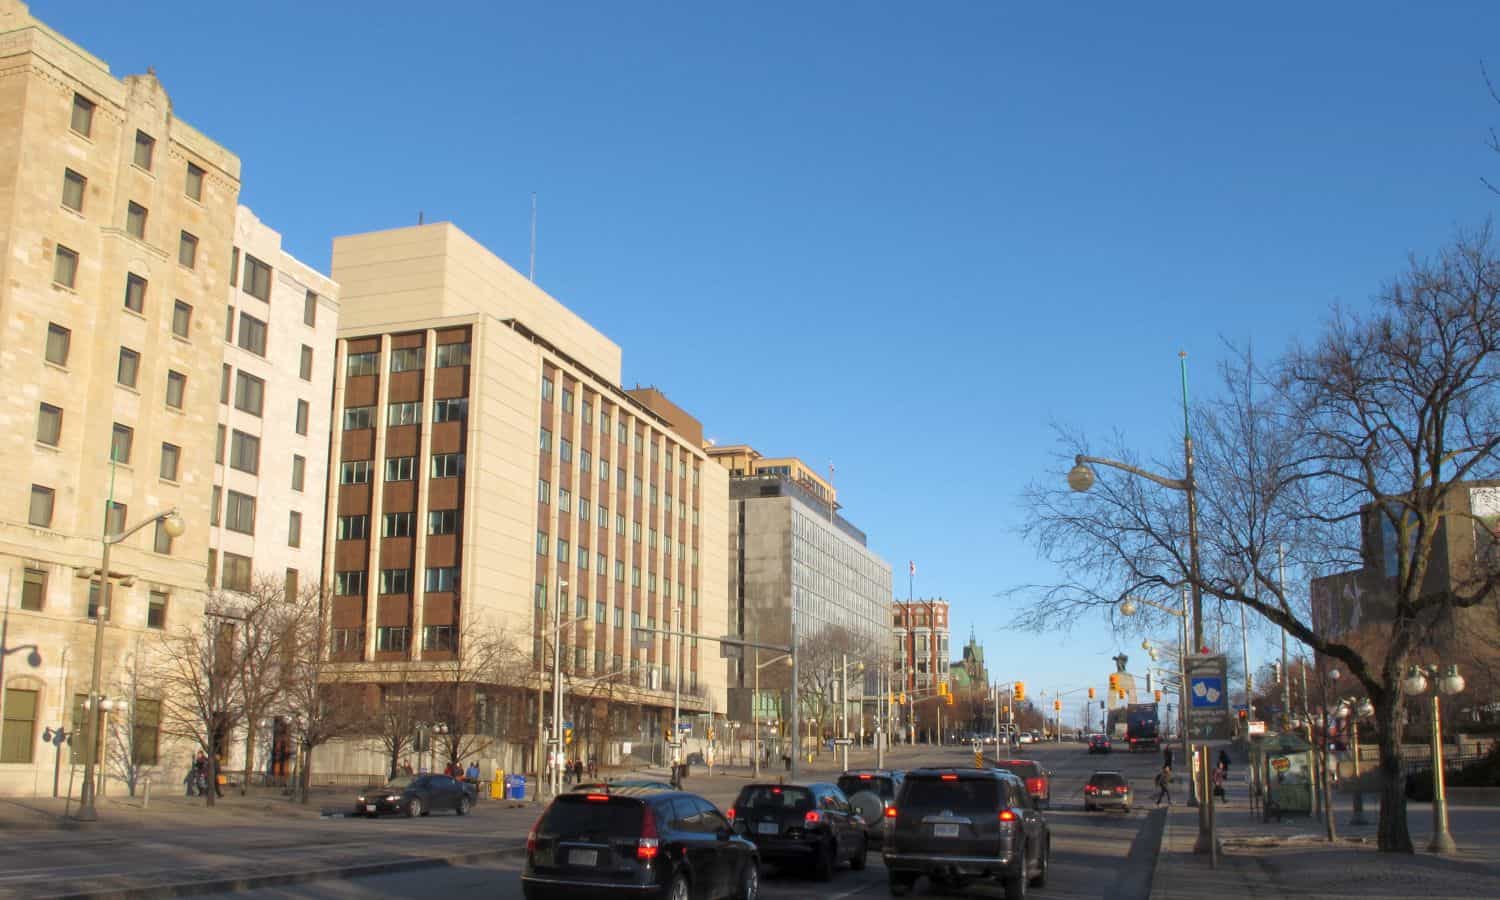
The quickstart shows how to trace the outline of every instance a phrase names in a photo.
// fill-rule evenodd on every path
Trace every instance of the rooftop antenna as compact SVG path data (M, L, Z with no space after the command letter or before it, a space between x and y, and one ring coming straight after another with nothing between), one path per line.
M529 280L535 284L536 233L537 197L536 192L532 192L531 199L530 238L530 251Z
M424 222L424 212L419 209L418 224L420 227Z

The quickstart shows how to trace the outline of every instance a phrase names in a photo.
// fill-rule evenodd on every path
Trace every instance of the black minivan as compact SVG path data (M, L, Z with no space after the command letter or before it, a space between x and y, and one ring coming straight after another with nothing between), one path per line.
M729 813L740 833L756 844L761 859L769 863L808 866L819 880L830 880L838 864L847 859L852 870L865 869L868 847L865 822L838 787L830 783L792 784L749 784L742 788Z
M1050 831L1036 801L1018 777L1000 769L921 769L908 772L894 807L886 813L895 820L882 854L888 870L890 894L904 896L923 874L941 888L961 888L974 879L989 878L1002 882L1008 900L1023 898L1028 887L1045 885L1050 856Z
M558 897L597 896L651 897L666 900L757 900L759 885L759 858L754 844L735 834L727 818L710 802L692 793L644 787L585 793L564 793L554 799L529 833L522 877L523 894L529 900Z

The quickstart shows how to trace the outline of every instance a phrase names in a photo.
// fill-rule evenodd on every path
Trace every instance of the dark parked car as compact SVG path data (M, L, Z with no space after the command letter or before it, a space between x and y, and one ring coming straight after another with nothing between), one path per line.
M835 784L749 784L741 790L729 814L739 832L754 842L763 861L785 864L809 866L818 880L829 880L839 863L847 859L854 871L865 868L868 845L864 819L855 812L842 792Z
M1109 737L1101 733L1090 735L1088 742L1088 751L1090 754L1097 753L1107 753L1111 752L1111 743Z
M839 777L837 785L849 800L851 806L865 821L866 834L872 844L881 844L890 828L884 811L894 804L895 797L904 778L904 772L889 770L858 770L846 772Z
M565 793L554 799L529 833L522 877L523 896L530 900L559 897L650 897L665 900L754 900L758 895L759 862L755 845L735 834L727 818L710 802L692 793L654 788L623 788L605 793Z
M1050 857L1050 830L1036 802L1018 776L999 769L924 769L908 771L895 805L887 814L896 820L882 854L889 873L889 891L894 896L906 895L920 876L926 875L940 888L961 888L975 878L989 878L1001 881L1010 900L1024 897L1028 886L1042 887L1046 882Z
M1128 813L1133 801L1133 792L1128 781L1121 773L1113 771L1095 771L1084 787L1084 802L1085 812L1107 807L1118 808Z
M995 767L1008 771L1022 779L1029 793L1037 799L1041 808L1050 808L1050 771L1043 768L1039 762L1021 759L997 760Z
M451 810L460 815L466 814L474 805L473 792L464 784L446 775L436 774L396 776L383 786L366 787L358 797L355 806L355 815L376 816L387 813L403 813L408 816L424 816L435 810Z

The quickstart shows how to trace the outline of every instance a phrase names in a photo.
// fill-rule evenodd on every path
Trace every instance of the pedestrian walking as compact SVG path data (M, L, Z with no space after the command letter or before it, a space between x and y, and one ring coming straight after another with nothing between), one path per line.
M471 761L465 773L466 780L477 784L480 779L480 770L476 762Z
M1158 789L1158 793L1155 802L1157 806L1161 806L1164 798L1167 805L1171 805L1170 787L1171 769L1164 767L1155 775L1155 784Z
M583 781L584 775L584 764L581 759L575 759L573 765L575 782L580 783Z
M1221 749L1218 756L1218 768L1222 770L1227 777L1230 764L1230 759L1224 749Z
M598 761L597 754L590 754L588 758L588 774L591 779L597 779L598 775Z
M1227 775L1227 767L1220 765L1212 774L1213 791L1216 798L1227 803L1227 797L1225 786Z
M1173 753L1172 748L1168 746L1163 748L1163 767L1170 770L1173 764Z

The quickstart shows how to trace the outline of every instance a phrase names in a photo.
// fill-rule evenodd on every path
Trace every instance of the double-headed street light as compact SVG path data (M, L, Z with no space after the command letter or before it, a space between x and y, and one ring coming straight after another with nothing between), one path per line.
M1375 711L1369 698L1355 698L1351 697L1339 700L1334 713L1350 737L1349 745L1352 749L1353 763L1354 794L1352 815L1348 825L1353 826L1363 826L1369 824L1365 816L1362 786L1359 729L1359 721L1373 717ZM1336 684L1340 675L1339 670L1335 668L1329 674Z
M1464 690L1465 680L1459 673L1456 665L1449 665L1440 670L1437 665L1412 665L1402 684L1407 694L1415 696L1427 692L1430 681L1433 688L1430 707L1432 720L1431 742L1434 832L1428 848L1431 853L1450 854L1457 852L1457 847L1449 831L1443 765L1442 737L1440 715L1440 694L1455 695Z

